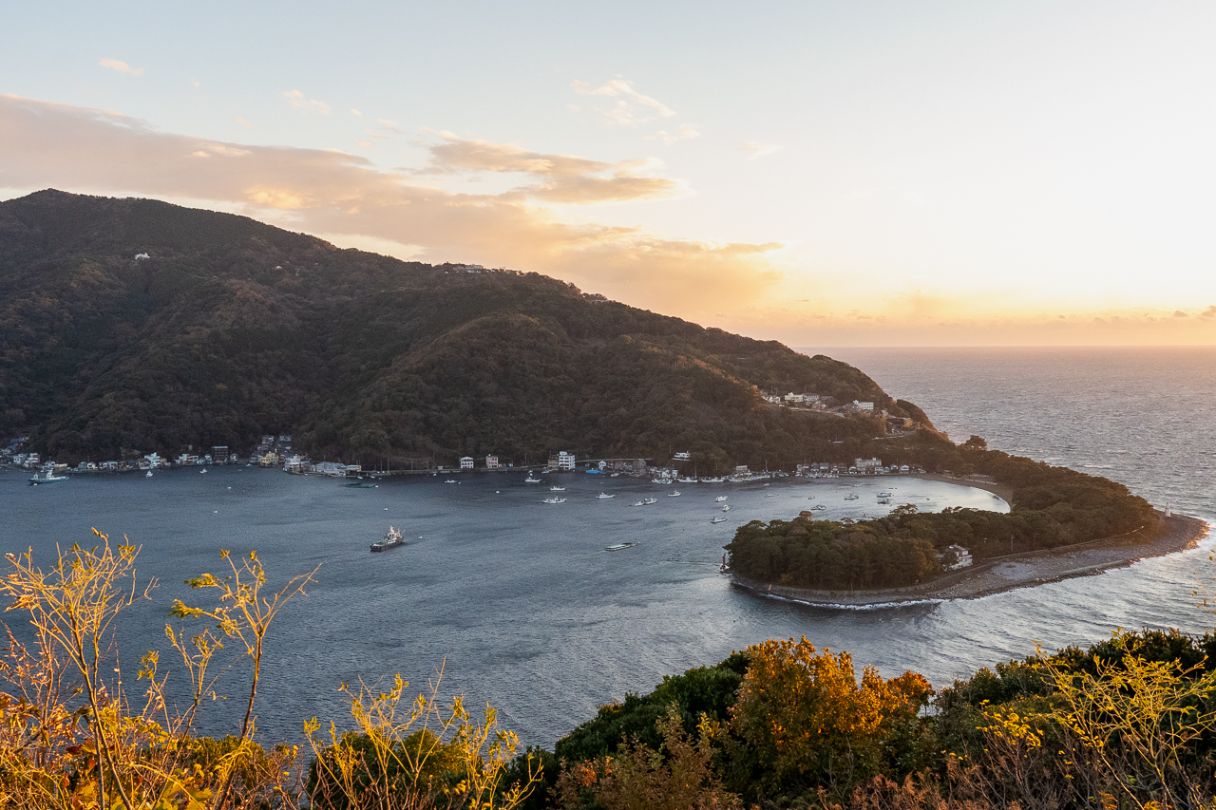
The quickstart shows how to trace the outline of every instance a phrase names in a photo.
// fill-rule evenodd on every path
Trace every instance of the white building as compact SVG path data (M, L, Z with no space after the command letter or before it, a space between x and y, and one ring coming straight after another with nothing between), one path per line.
M853 411L859 413L873 413L875 410L875 404L871 401L855 401L850 406Z
M497 470L500 466L498 455L487 455L485 458L485 466L487 470Z
M859 471L867 471L872 472L877 470L883 466L881 460L877 458L856 458L853 466Z
M474 461L473 457L466 456L460 458L460 470L474 470Z
M564 471L573 471L576 466L576 458L574 454L563 450L558 452L557 461L557 469Z
M673 460L680 461L686 461L690 460L691 456L690 452L686 451L681 451L673 453Z

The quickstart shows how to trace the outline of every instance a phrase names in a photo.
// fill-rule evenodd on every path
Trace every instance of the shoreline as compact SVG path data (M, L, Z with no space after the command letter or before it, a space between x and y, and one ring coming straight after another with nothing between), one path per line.
M994 558L966 570L947 573L929 582L902 588L859 591L837 591L797 588L753 581L731 574L731 585L757 596L795 602L815 607L843 609L864 609L897 607L920 603L933 603L956 599L972 599L1019 588L1035 586L1077 577L1093 575L1111 569L1130 565L1142 559L1176 553L1195 547L1210 531L1209 523L1198 518L1181 515L1166 516L1157 511L1159 521L1154 536L1144 543L1120 537L1106 538L1057 549L1023 553ZM963 484L966 479L943 477L941 479Z

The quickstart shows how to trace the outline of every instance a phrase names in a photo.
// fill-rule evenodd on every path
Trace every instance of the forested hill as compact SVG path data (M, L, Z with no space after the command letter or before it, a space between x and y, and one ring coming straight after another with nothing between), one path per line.
M665 457L675 450L693 450L708 467L727 463L787 463L830 449L847 452L875 435L874 421L772 407L758 397L761 391L818 393L843 401L875 401L893 413L927 421L913 405L893 401L865 374L843 363L611 302L540 275L401 261L332 245L244 218L137 199L111 199L45 191L0 205L0 436L29 432L34 446L62 460L220 444L247 449L263 433L293 432L298 447L320 455L368 461L431 455L443 463L461 454L497 453L516 460L562 448L585 454Z

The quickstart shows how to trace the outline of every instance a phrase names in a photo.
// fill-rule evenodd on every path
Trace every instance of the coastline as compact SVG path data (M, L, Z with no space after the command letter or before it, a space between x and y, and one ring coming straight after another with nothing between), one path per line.
M731 580L733 586L762 597L797 602L817 607L846 608L875 608L960 599L972 599L1000 592L1094 574L1110 569L1130 565L1141 559L1179 552L1193 547L1210 532L1210 524L1198 518L1180 515L1167 516L1158 512L1159 521L1151 539L1139 542L1125 537L1106 538L1063 548L1010 555L991 559L972 568L942 575L929 582L903 588L859 591L836 591L796 588L751 581L732 573ZM940 477L961 484L968 479Z

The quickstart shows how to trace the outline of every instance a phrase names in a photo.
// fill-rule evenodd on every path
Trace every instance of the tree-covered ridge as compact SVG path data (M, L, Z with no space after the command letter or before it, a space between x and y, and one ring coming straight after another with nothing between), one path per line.
M171 452L189 445L251 447L263 433L291 432L304 450L364 461L490 453L521 459L561 447L583 454L665 457L676 449L699 453L708 472L729 463L794 463L844 442L857 446L877 431L874 422L766 406L759 391L798 391L879 403L893 414L927 418L909 403L896 403L859 370L824 356L807 357L771 341L757 341L586 295L571 285L538 275L401 261L332 245L235 216L187 209L155 201L88 197L48 191L0 204L0 435L30 429L34 447L64 460L136 450Z
M818 650L806 640L762 642L720 664L666 679L655 692L602 708L599 715L556 744L557 760L546 772L546 781L557 783L547 799L534 793L528 806L601 810L647 805L621 802L621 771L629 778L634 798L664 795L662 789L678 783L690 802L651 805L666 807L846 808L925 810L1009 808L1207 808L1216 798L1216 635L1190 636L1172 631L1122 632L1087 649L1070 648L984 669L936 693L914 672L887 680L868 669L859 677L848 655ZM688 743L708 733L710 741L697 761L703 769L689 768ZM722 697L722 683L737 682L733 696ZM688 773L701 777L690 786ZM651 724L644 732L625 731Z
M1155 526L1158 519L1149 503L1110 480L983 448L978 439L959 448L938 448L928 456L930 468L984 473L1013 488L1012 510L1007 514L953 506L937 513L918 513L913 505L898 506L889 516L853 523L816 519L807 511L791 520L753 521L739 528L728 548L732 570L746 579L792 587L840 591L899 587L918 584L943 573L951 545L963 546L977 562L1007 554L1056 548L1119 535Z

